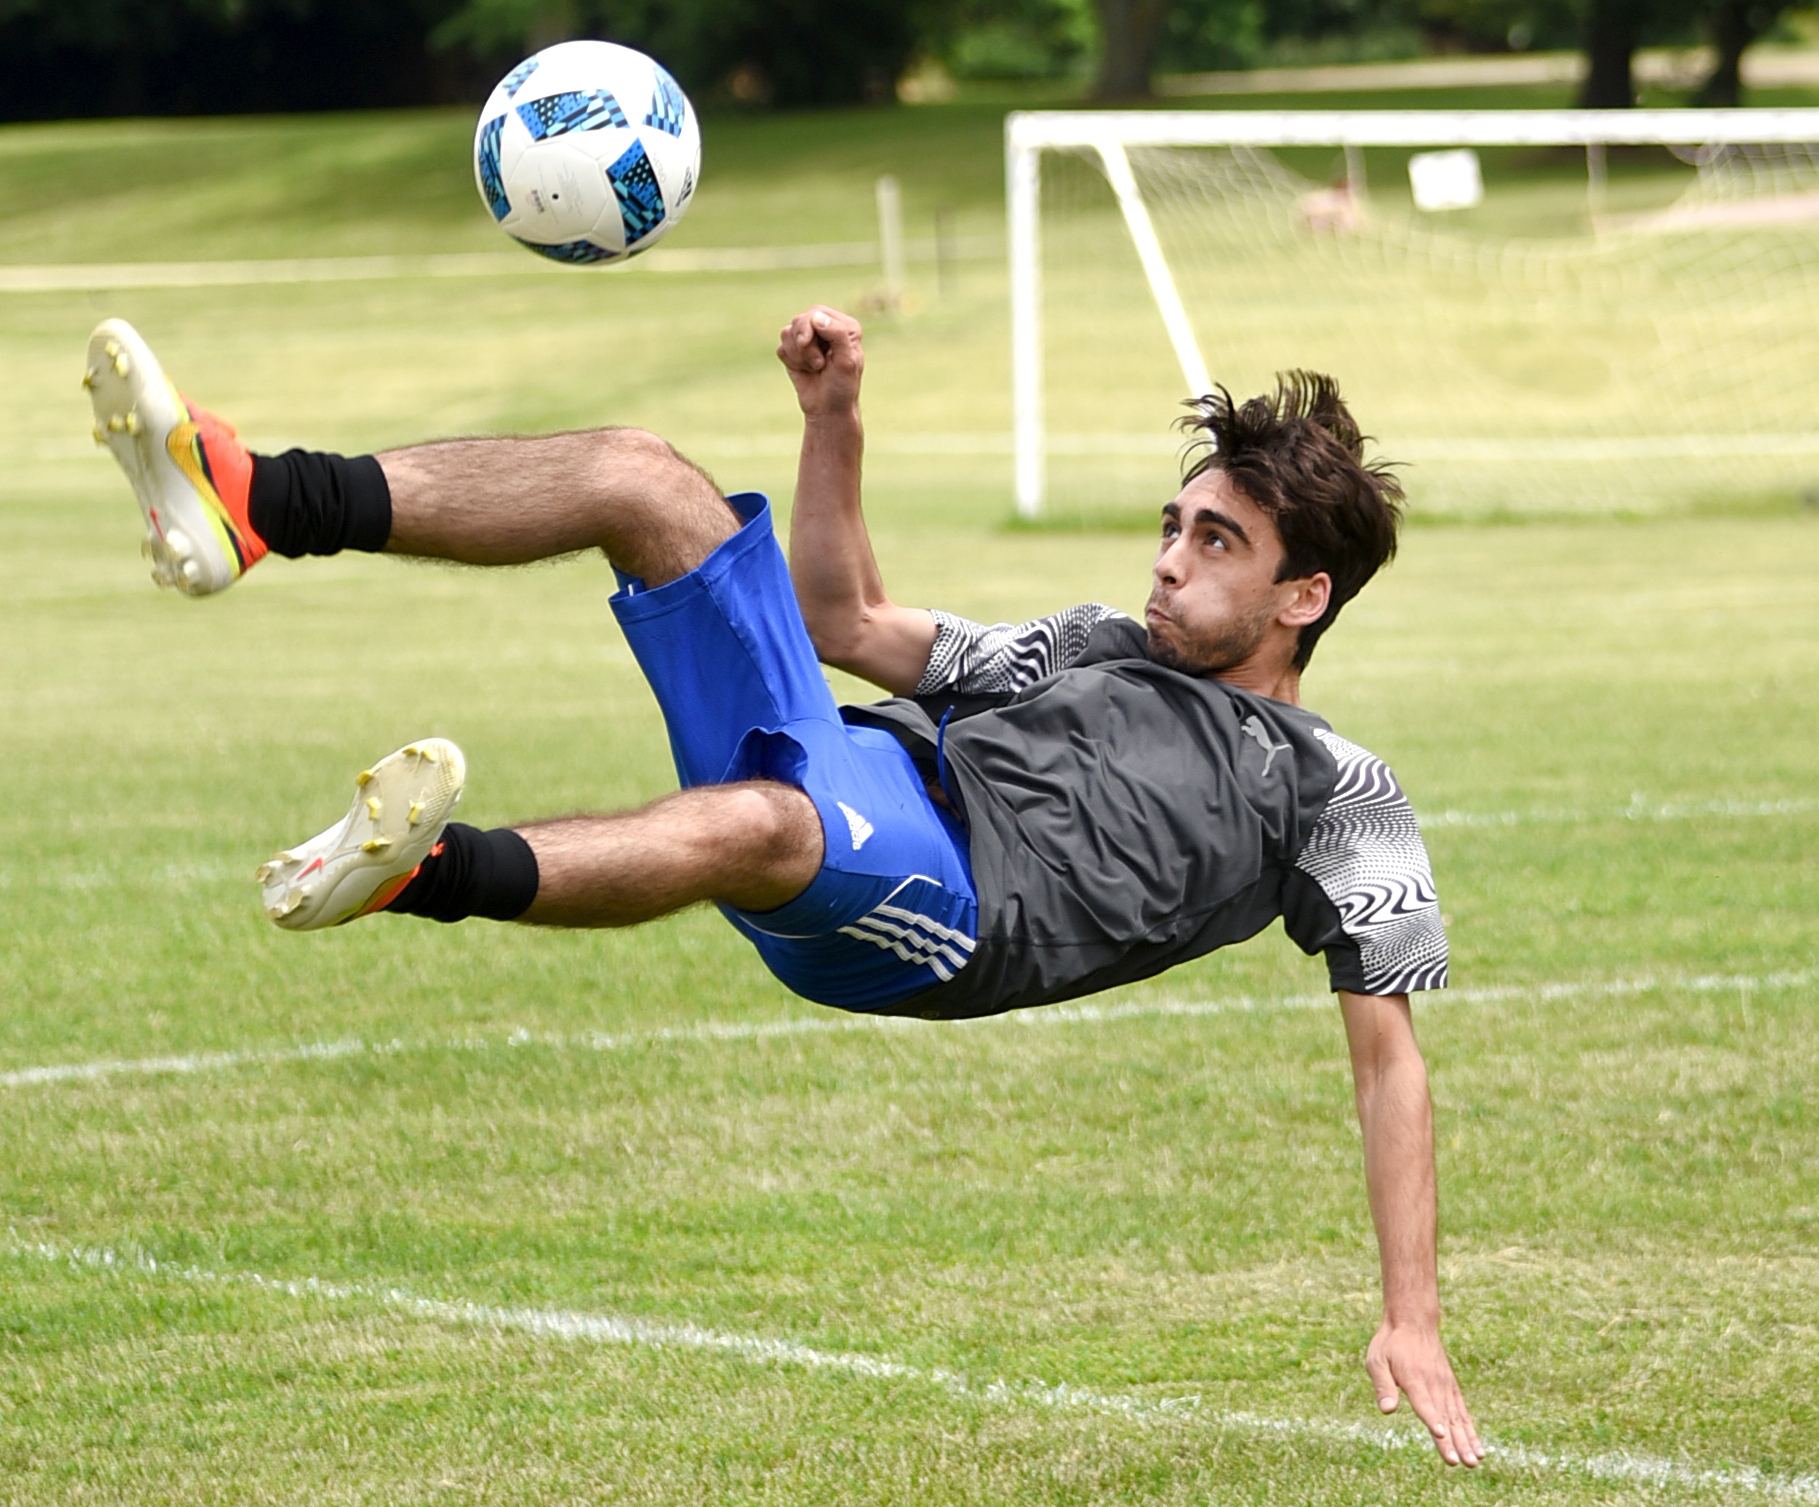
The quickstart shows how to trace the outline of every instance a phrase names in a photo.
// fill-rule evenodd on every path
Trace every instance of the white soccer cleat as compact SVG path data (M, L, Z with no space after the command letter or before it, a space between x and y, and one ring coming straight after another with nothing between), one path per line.
M215 593L232 584L268 552L247 518L253 460L230 427L214 415L186 401L168 379L148 345L127 322L109 318L89 338L83 384L92 399L95 441L109 449L132 485L147 527L142 549L157 583L195 597Z
M402 891L437 844L462 792L465 776L464 756L453 742L432 738L414 743L386 757L356 778L357 794L343 820L293 850L283 851L257 869L266 915L281 927L298 931L331 927L382 909Z

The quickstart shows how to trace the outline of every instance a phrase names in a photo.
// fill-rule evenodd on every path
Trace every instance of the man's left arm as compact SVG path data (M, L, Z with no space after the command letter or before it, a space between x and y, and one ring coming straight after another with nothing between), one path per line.
M1367 1351L1366 1366L1384 1413L1396 1411L1400 1391L1432 1434L1439 1454L1450 1464L1477 1465L1485 1452L1441 1341L1437 1265L1437 1199L1431 1103L1425 1066L1415 1039L1407 995L1376 996L1340 991L1339 997L1347 1033L1363 1141L1370 1206L1379 1243L1385 1316Z
M795 317L781 332L778 354L795 388L805 423L790 530L789 569L804 622L821 662L853 673L896 695L912 695L926 669L937 634L936 620L928 611L898 606L887 594L870 543L861 505L863 435L858 402L864 363L859 322L823 305Z

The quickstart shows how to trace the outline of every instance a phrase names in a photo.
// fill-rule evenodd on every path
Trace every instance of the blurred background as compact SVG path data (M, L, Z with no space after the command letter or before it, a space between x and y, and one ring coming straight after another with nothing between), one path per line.
M288 112L478 102L503 69L530 50L575 35L607 36L662 56L699 103L753 108L947 99L973 85L1018 82L1089 99L1124 100L1160 94L1219 92L1218 81L1182 75L1477 54L1502 55L1515 66L1501 82L1572 82L1585 106L1625 107L1650 83L1680 86L1699 104L1736 105L1742 97L1741 55L1753 44L1797 44L1819 34L1813 13L1769 0L0 0L0 119L33 120L130 115Z

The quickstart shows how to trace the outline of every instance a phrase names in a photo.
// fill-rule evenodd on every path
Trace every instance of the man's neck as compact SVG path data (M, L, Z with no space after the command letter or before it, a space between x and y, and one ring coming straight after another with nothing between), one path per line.
M1231 668L1214 674L1210 678L1268 699L1279 701L1298 708L1302 705L1300 697L1300 671L1291 663L1286 666L1260 664L1253 658Z

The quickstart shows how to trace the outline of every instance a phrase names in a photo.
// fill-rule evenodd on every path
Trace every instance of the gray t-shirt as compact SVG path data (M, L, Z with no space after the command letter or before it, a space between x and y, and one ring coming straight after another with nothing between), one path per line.
M1325 952L1333 987L1374 995L1445 987L1448 955L1431 870L1413 813L1387 766L1307 712L1151 662L1143 628L1113 609L1091 603L1024 624L982 625L936 611L937 639L916 695L845 711L850 720L889 728L946 788L965 818L980 909L978 945L968 966L952 981L906 1002L903 1012L956 1018L1051 1002L1137 979L1255 934L1280 915L1291 938L1307 952Z

